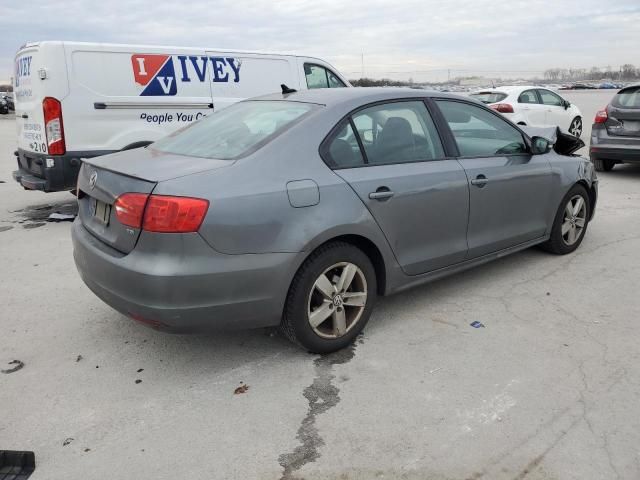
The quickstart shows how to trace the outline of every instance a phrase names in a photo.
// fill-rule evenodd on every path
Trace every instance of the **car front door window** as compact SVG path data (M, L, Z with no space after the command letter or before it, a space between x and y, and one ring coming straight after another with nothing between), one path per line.
M308 89L325 88L338 88L346 86L333 72L319 65L306 63L304 65L305 75Z
M500 155L525 154L529 151L520 131L515 128L497 115L478 106L462 102L443 100L437 100L437 104L450 128L457 144L460 156L465 157L482 157Z

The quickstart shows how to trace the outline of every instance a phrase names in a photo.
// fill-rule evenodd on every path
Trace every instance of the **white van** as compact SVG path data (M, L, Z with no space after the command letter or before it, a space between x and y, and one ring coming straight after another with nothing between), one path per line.
M77 175L82 159L144 146L193 121L245 98L281 91L281 85L294 89L349 87L349 83L329 63L317 58L202 48L150 46L47 41L25 44L16 54L14 83L18 144L17 157L19 169L13 173L14 179L27 189L55 191L75 188Z

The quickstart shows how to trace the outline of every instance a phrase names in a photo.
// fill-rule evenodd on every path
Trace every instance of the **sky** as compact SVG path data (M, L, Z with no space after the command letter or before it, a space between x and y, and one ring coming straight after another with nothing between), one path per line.
M631 63L640 67L640 0L527 0L439 0L302 0L285 2L273 0L188 0L167 2L158 0L104 0L100 1L0 0L0 81L12 75L14 54L25 41L58 40L188 46L278 52L317 56L328 61L349 78L369 77L421 81L440 81L449 77L479 75L491 78L531 78L552 67L574 68L611 67L617 70L620 64Z

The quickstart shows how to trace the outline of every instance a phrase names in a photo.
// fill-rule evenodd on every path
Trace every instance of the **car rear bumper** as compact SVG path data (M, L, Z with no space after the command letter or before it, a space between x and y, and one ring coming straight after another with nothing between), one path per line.
M197 233L180 235L172 234L152 234L143 232L134 251L125 255L104 244L85 229L77 218L72 227L72 235L75 263L82 279L95 294L114 309L142 323L157 329L173 332L190 332L217 329L253 328L279 324L290 281L296 269L299 253L285 253L226 255L214 251Z
M75 189L77 177L83 158L89 158L114 152L110 151L70 152L63 155L52 155L30 152L19 148L15 153L18 165L18 169L13 172L13 178L26 189L50 192Z
M590 156L591 160L612 160L625 163L640 162L640 144L637 146L625 146L603 145L594 146L590 147Z
M640 137L626 136L619 136L609 135L606 129L601 125L594 125L592 129L591 143L589 151L591 160L612 160L625 163L636 162L640 162Z

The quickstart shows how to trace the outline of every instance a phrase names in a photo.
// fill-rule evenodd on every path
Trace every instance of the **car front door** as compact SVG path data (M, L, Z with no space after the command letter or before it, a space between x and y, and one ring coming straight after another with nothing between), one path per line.
M464 169L454 158L446 158L441 140L425 104L420 100L384 102L354 112L323 145L323 157L330 167L352 187L383 231L403 271L409 275L416 275L463 261L467 251L466 235L469 199L468 184Z
M467 258L475 258L543 237L548 229L551 195L551 167L545 155L531 155L522 133L499 115L485 108L462 101L441 99L435 102L449 127L459 153L459 161L466 171L470 188L470 207L467 240L469 249Z
M518 106L525 118L525 123L530 126L540 127L545 125L546 115L546 109L544 105L542 105L539 97L535 89L529 89L531 90L526 90L521 93L518 98Z
M549 126L558 126L565 130L569 128L572 118L570 118L564 105L564 102L562 98L556 94L546 89L537 89L546 113L545 124Z

